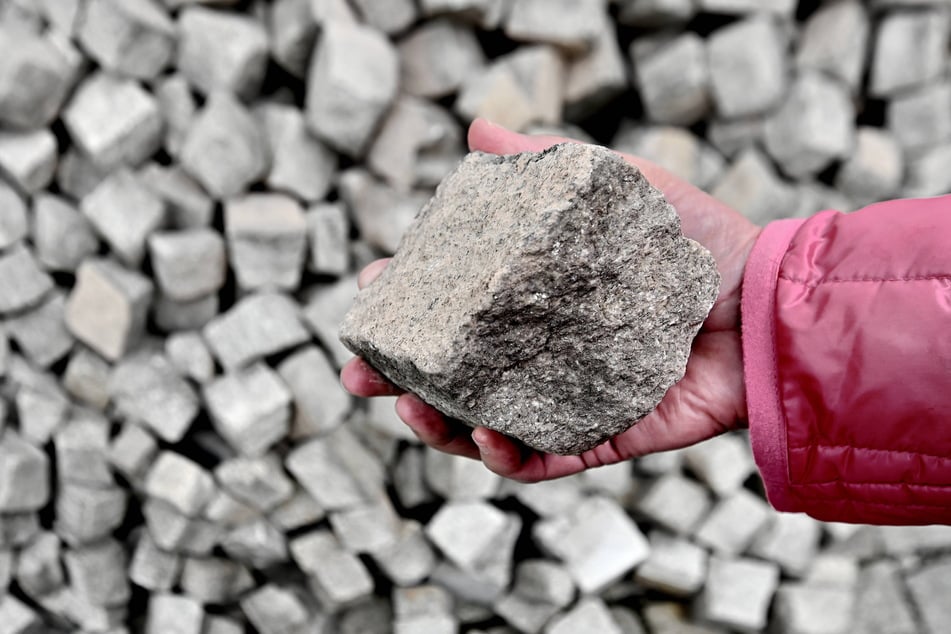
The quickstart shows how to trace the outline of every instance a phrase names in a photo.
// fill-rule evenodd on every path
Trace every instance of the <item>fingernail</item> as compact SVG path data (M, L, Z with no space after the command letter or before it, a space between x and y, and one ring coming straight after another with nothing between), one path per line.
M478 430L472 431L471 437L473 441L477 446L483 455L489 455L492 453L489 449L480 438L481 434L479 434Z

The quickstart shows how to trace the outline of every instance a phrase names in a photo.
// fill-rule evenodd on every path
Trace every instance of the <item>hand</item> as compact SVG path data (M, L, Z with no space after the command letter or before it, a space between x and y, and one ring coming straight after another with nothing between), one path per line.
M664 193L681 217L683 233L706 247L714 256L722 279L720 293L693 346L684 378L669 390L657 408L628 431L579 456L557 456L530 450L517 441L486 428L473 429L445 417L416 396L396 388L360 358L354 359L344 367L341 376L344 387L357 396L399 395L396 406L398 415L426 445L449 453L482 460L489 469L505 477L528 483L565 476L587 469L651 453L684 447L745 425L747 414L739 325L742 276L747 258L760 229L719 201L650 162L623 154L624 159L637 166L649 181ZM569 139L547 136L525 136L477 119L468 130L471 150L499 154L540 151ZM361 289L372 282L382 271L389 260L378 260L365 268L358 279Z

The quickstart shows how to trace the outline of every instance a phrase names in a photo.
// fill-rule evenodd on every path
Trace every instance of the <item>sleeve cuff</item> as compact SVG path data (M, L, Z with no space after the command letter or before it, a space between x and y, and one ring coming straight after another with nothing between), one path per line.
M805 221L800 218L773 222L766 226L752 249L745 268L741 302L742 343L750 436L755 461L760 471L770 503L779 511L797 511L789 480L786 440L786 427L780 400L779 382L775 341L776 289L780 266L792 240L798 229Z

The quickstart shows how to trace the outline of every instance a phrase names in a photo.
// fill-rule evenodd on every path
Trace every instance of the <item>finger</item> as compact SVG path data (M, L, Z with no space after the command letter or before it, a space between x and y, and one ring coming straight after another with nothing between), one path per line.
M560 143L573 141L563 137L544 135L524 135L509 130L479 117L470 126L468 134L468 141L471 151L480 151L495 154L513 154L523 152L537 152L542 151Z
M386 258L374 261L365 267L360 273L358 277L358 286L361 290L376 280L389 263L392 258Z
M341 383L346 390L357 397L391 396L403 394L404 390L394 385L364 360L360 357L355 357L346 363L340 373Z
M596 465L587 463L582 456L563 456L547 454L529 449L507 436L485 428L478 428L472 434L473 441L480 450L480 457L487 468L504 477L521 482L531 483L558 478L574 474Z
M442 414L413 394L404 394L396 401L396 410L398 415L413 431L424 444L443 452L469 458L478 459L480 452L470 438L470 428L447 420Z
M496 473L505 477L511 477L521 469L523 462L523 451L513 440L497 432L484 428L476 428L471 435L472 440L478 448L481 459L487 468Z

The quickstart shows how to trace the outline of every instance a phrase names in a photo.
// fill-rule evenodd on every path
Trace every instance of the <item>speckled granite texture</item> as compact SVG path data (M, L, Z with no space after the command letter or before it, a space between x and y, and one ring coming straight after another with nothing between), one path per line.
M383 276L359 294L341 327L341 341L399 385L418 394L441 411L468 424L484 426L517 438L532 448L559 454L579 454L626 430L656 407L668 389L683 376L691 343L718 295L719 279L713 257L700 245L682 236L677 212L637 169L606 149L567 143L543 152L501 157L474 153L442 183L432 201L422 210Z

